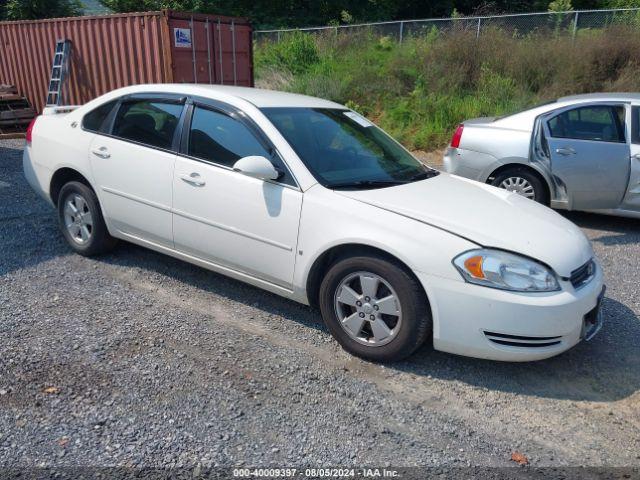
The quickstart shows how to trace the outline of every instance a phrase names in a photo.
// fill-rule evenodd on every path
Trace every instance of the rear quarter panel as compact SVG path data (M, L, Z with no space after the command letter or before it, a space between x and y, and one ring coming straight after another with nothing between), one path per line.
M460 148L453 148L451 147L446 150L443 161L445 170L449 173L481 182L486 182L486 177L485 172L488 170L492 171L502 165L496 158L486 153Z
M481 153L495 160L494 164L483 164L479 162L473 166L482 172L483 182L495 168L491 167L512 163L528 163L531 131L498 126L493 124L482 125L472 124L465 127L460 146L461 149ZM485 157L485 162L489 160Z
M82 130L81 125L82 112L73 112L68 114L56 115L45 115L38 117L34 127L32 144L25 149L25 162L30 162L40 188L44 195L49 196L50 185L53 174L61 168L72 168L84 176L92 184L93 180L88 155L88 149L94 134Z
M523 164L536 170L546 181L553 195L552 183L548 172L537 162L532 162L530 158L530 150L532 138L532 129L514 128L503 125L499 121L489 124L466 124L459 150L458 152L446 152L449 157L457 156L448 161L462 171L468 169L474 176L459 173L459 175L486 183L495 171L502 166L510 164Z

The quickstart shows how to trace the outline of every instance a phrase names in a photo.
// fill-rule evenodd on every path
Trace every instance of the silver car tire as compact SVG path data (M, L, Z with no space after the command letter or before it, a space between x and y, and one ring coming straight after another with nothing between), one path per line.
M60 191L57 202L59 222L65 240L74 251L84 256L91 256L109 252L118 242L109 234L96 196L93 190L82 182L72 181L64 185Z
M372 255L342 258L333 263L325 275L320 288L319 303L324 321L331 333L345 350L352 354L373 361L387 362L401 360L415 352L431 334L432 323L429 303L422 287L410 271L384 256Z
M549 205L549 197L547 189L540 177L528 170L523 168L514 167L503 171L491 179L490 183L494 186L516 193L529 199L545 205Z

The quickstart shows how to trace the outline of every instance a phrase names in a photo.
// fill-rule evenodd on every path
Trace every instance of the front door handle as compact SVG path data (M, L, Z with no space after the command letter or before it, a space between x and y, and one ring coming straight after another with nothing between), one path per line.
M573 155L577 152L573 149L574 148L568 147L566 148L558 148L556 149L556 153L557 153L564 156Z
M109 156L111 156L108 152L108 148L103 146L97 149L92 149L92 153L100 158L106 159L111 157Z
M205 185L207 183L203 180L202 180L199 174L193 171L190 175L184 174L180 176L181 179L187 183L191 185L200 187Z
M632 158L636 160L639 160L640 162L640 153L638 153L633 155L632 154Z

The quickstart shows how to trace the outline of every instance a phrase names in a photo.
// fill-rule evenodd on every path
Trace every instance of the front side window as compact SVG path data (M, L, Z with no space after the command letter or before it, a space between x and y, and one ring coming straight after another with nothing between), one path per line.
M640 144L640 107L634 106L632 110L632 142L635 144Z
M437 175L436 171L425 167L408 152L381 130L364 118L348 110L320 108L263 108L263 112L286 139L307 167L320 183L329 188L374 188L410 182Z
M278 181L291 185L295 183L281 160L270 152L243 123L223 113L206 108L195 106L193 113L189 135L188 150L188 155L231 168L239 159L249 156L262 156L271 160L278 169L283 172L283 177Z
M171 149L173 139L183 107L182 104L158 101L144 100L126 101L121 106L116 117L113 130L113 135L118 137L154 147L165 149Z
M566 111L552 118L548 123L549 129L552 137L557 138L625 143L625 108L621 106L612 106L600 105L594 106L581 107Z
M94 132L104 132L106 127L105 122L107 118L116 104L118 100L113 100L97 107L84 116L82 122L82 127L86 130Z

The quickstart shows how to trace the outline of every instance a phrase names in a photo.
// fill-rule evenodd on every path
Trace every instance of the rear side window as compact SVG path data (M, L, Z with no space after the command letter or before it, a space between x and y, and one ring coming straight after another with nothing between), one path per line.
M195 106L192 118L188 146L188 155L232 168L236 161L244 157L253 155L266 157L272 161L276 167L286 174L278 181L291 185L295 184L283 163L277 156L271 154L256 137L252 131L243 123L223 113Z
M82 123L82 127L86 130L94 132L104 132L106 128L105 121L117 103L117 99L101 105L88 113L83 118Z
M640 144L640 107L633 107L632 112L632 123L631 127L632 135L632 142L635 144Z
M170 149L172 145L174 136L183 107L182 104L158 101L142 100L124 102L118 111L113 128L113 135L118 137L154 147L165 149Z
M625 143L625 110L623 106L600 106L581 107L566 111L552 118L548 123L551 136L555 138L564 138L584 140Z

